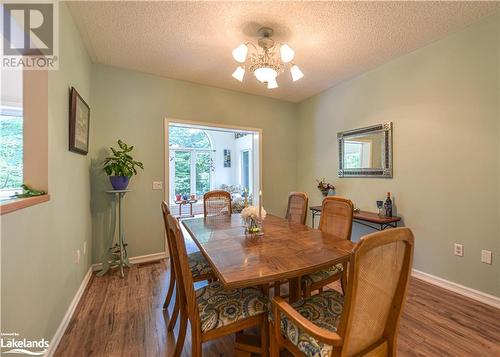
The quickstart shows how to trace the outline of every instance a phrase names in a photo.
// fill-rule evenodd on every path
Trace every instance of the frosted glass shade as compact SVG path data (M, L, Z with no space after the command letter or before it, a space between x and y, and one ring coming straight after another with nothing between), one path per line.
M267 86L268 89L271 89L278 88L278 84L277 83L276 78L271 79L273 80L268 81Z
M245 71L243 67L242 66L238 66L234 72L233 71L232 77L236 79L241 82L242 82L244 77Z
M290 70L291 72L292 77L293 81L296 81L302 78L304 75L297 65L293 65Z
M255 77L261 82L269 82L276 79L278 73L274 69L267 67L263 67L255 70L254 73Z
M294 50L287 45L285 44L283 44L280 48L280 50L281 58L283 62L287 63L293 60L295 54Z
M248 51L248 47L244 44L242 44L236 48L232 51L233 58L238 62L242 63L245 62L247 55Z

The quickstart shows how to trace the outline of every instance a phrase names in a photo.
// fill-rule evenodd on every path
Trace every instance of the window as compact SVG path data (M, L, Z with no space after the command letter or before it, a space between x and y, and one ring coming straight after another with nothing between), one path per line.
M5 198L10 196L21 190L21 186L23 182L23 117L21 108L7 107L0 107L0 198Z
M5 214L48 201L50 197L48 193L40 196L21 198L13 197L14 193L21 190L19 186L24 183L36 190L48 191L48 74L46 70L27 71L17 70L2 70L0 73L1 77L0 126L0 214Z
M250 154L249 150L246 150L241 152L241 185L249 191L250 189Z
M23 184L23 93L22 82L23 80L22 71L3 71L2 74L1 102L0 107L0 199L7 199L16 193L22 191L21 185Z
M189 196L193 194L199 198L212 189L213 158L212 155L213 151L209 137L204 130L179 126L169 126L170 177L171 193L170 201L175 201L175 195L177 194Z

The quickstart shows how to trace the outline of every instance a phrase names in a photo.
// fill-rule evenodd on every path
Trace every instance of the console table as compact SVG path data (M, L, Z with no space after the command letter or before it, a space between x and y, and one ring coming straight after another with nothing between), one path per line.
M103 276L110 268L119 267L120 269L120 276L124 278L124 273L123 269L125 266L130 268L131 264L128 259L127 244L125 242L125 238L123 224L123 214L122 201L125 194L131 190L110 190L105 193L114 195L112 224L112 231L109 243L109 248L103 253L102 260L102 268L96 276ZM116 243L115 242L116 210L116 206L118 206L118 228L119 232Z
M383 230L387 228L396 228L398 223L401 219L401 217L394 216L392 217L379 216L378 213L363 211L353 212L353 221L357 223L371 228L379 231ZM314 228L315 217L321 214L322 206L311 206L310 208L312 215L312 227Z

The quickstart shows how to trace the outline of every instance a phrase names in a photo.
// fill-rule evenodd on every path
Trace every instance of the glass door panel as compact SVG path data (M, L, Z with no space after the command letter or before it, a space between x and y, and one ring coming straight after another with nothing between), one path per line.
M250 158L249 151L243 151L242 154L242 165L241 163L242 171L242 186L248 190L249 190L250 186Z
M210 152L196 152L196 194L199 198L206 192L210 191L211 186L211 182L212 160Z
M174 181L174 194L190 195L191 191L191 153L188 151L174 151L174 170L175 174Z

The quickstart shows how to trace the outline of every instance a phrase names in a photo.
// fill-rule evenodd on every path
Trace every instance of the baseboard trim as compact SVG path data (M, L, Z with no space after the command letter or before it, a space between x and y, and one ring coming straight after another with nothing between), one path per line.
M157 253L145 255L140 256L132 257L129 259L131 263L135 264L144 263L155 261L156 261L167 258L167 256L166 252L161 252Z
M61 339L64 334L69 323L87 286L91 279L93 270L91 265L90 266L81 284L68 308L65 315L62 320L52 339L45 355L47 357L51 357L55 352L58 346Z
M147 255L137 256L129 258L130 263L135 264L145 263L150 262L156 261L167 258L167 256L166 252L160 252L158 253L149 254ZM100 270L102 265L102 263L97 263L92 266L92 267L94 271Z
M483 303L494 307L500 309L500 297L499 297L486 293L467 287L421 271L412 268L412 276L419 279L429 283L454 292L464 296Z

